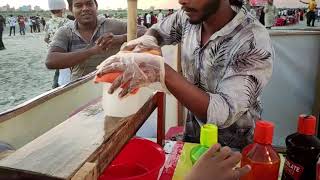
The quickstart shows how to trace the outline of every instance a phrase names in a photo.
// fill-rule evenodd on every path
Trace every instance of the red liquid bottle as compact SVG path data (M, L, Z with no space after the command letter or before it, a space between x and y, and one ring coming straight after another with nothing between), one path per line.
M320 153L320 140L315 136L316 122L316 118L313 116L300 115L298 125L298 132L288 136L286 139L287 153L285 164L283 172L282 180L316 180L316 169L317 163Z
M251 165L251 171L246 175L241 178L241 180L277 180L279 175L280 159L278 153L274 150L272 146L271 147L272 141L274 128L274 124L270 122L266 121L257 121L255 130L254 135L254 143L249 145L243 149L242 154L241 167L247 165Z

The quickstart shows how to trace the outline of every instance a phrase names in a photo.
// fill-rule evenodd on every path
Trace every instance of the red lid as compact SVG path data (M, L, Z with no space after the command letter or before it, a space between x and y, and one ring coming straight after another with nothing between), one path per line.
M316 118L313 116L304 115L300 115L299 117L298 126L298 133L306 135L315 135L316 123Z
M260 120L256 122L256 125L254 135L254 142L262 144L272 144L273 135L274 129L274 124L272 122Z

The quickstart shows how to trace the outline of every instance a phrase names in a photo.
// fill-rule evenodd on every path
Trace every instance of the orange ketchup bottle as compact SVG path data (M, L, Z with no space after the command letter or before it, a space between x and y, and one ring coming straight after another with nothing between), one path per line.
M261 120L256 122L256 126L254 134L254 143L249 145L243 149L242 154L241 167L247 165L251 165L251 171L246 175L241 178L241 180L277 180L279 175L280 159L278 153L273 149L272 144L273 135L274 129L274 124L270 122Z

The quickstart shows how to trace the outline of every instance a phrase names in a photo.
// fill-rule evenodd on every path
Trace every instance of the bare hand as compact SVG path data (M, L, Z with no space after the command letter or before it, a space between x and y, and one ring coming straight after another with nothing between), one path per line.
M225 147L221 148L220 144L216 144L209 149L197 162L194 166L189 174L187 175L186 180L209 180L213 179L218 180L237 180L242 176L246 174L251 170L250 166L245 166L241 168L235 168L238 163L240 162L241 158L241 154L238 152L233 152L229 147Z
M111 33L106 33L104 34L96 40L95 45L93 48L97 54L105 53L111 45L113 41L114 37L115 36Z

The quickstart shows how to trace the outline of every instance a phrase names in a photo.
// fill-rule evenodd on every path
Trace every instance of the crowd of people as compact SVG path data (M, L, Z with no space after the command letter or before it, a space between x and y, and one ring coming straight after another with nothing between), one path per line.
M169 9L167 14L164 14L161 9L158 10L158 14L154 14L153 10L148 13L142 14L144 15L139 15L137 19L137 23L138 25L142 25L148 28L150 28L152 25L162 21L164 18L174 13L174 11L173 9Z
M268 3L264 6L260 6L250 7L250 13L255 16L259 20L261 24L265 25L265 27L270 29L273 26L284 26L292 24L296 24L300 22L300 21L304 21L305 17L307 19L306 24L306 26L310 26L314 27L315 25L315 21L318 17L318 21L320 18L320 10L318 10L316 1L314 0L310 0L309 2L305 2L300 0L301 3L308 5L306 9L297 8L293 8L289 9L290 8L281 9L274 6L273 1L274 0L268 0Z
M16 17L15 17L12 15L11 15L7 18L7 22L5 21L3 22L5 22L4 26L6 26L6 22L10 28L10 32L9 36L13 35L14 37L16 32L16 28L18 25L19 29L20 35L25 35L27 25L28 26L30 27L30 33L37 33L41 32L41 29L44 30L46 24L46 20L42 17L36 16L24 17L26 16L19 15Z

